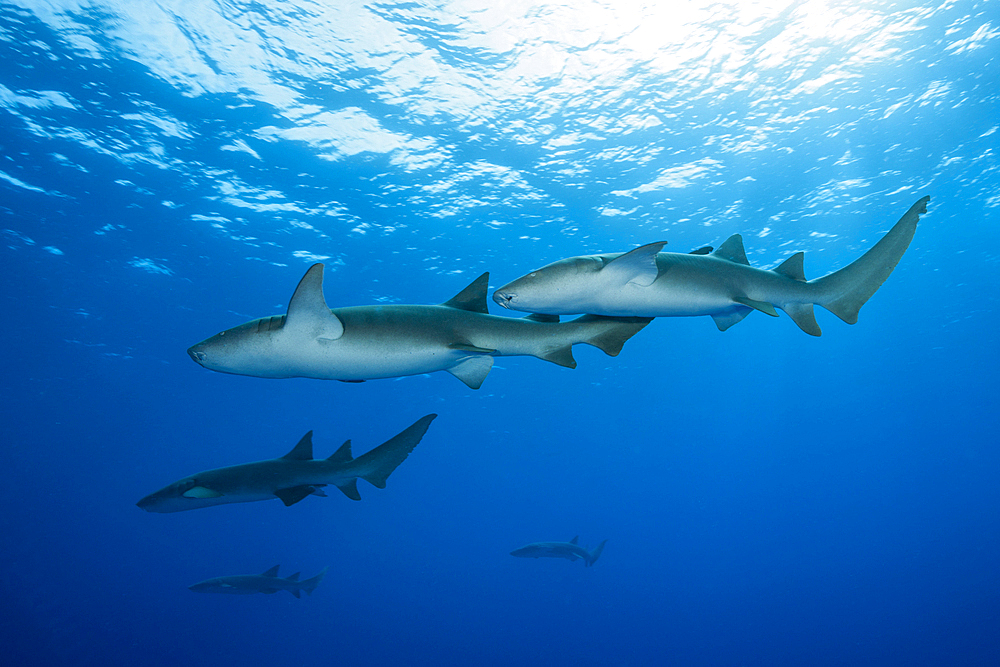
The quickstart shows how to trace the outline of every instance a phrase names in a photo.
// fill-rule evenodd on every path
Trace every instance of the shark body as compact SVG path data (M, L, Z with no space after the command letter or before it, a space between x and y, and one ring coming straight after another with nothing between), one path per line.
M353 500L361 500L356 479L361 478L379 488L385 488L387 478L418 444L437 414L428 414L380 446L355 459L351 453L351 440L346 441L332 456L324 460L313 460L312 431L308 432L289 453L280 458L203 471L179 480L140 500L137 505L146 511L160 513L171 513L216 505L279 499L288 507L311 495L325 496L324 487L332 484Z
M577 366L571 350L573 344L588 343L615 357L626 341L650 322L649 318L611 318L588 315L566 322L558 322L558 317L534 315L519 319L489 315L487 309L488 272L483 274L456 296L441 305L387 305L329 309L323 295L323 264L315 264L305 273L290 301L286 315L260 318L218 334L189 348L188 354L203 367L220 372L268 378L303 377L357 382L370 379L406 376L446 370L472 388L478 390L492 367L495 356L530 355L571 369Z
M320 573L309 579L299 581L299 572L285 578L279 577L277 565L259 575L236 575L213 578L192 585L188 588L194 592L243 595L259 593L273 594L281 590L287 591L295 597L300 599L302 590L310 595L325 575L328 568L324 568Z
M850 325L856 322L860 308L888 278L912 240L920 215L926 212L927 196L917 201L876 245L852 264L820 278L807 282L803 269L803 252L797 252L771 271L750 267L740 234L734 235L710 254L685 254L661 252L666 242L648 244L625 253L573 257L554 262L499 288L492 299L508 309L558 315L586 313L610 316L666 317L711 315L720 331L728 329L755 309L777 318L776 308L785 311L805 333L816 336L822 333L813 313L814 304L824 307Z
M599 558L607 541L603 541L592 551L580 546L578 542L578 535L569 542L544 542L532 543L510 552L512 556L524 558L561 558L573 561L580 559L584 560L586 568L592 566Z

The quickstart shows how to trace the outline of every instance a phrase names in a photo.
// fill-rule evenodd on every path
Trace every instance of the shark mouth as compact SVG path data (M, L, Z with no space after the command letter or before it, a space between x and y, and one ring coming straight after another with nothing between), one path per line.
M510 309L510 302L513 300L514 296L513 294L508 294L500 291L496 291L493 296L493 300L501 306L507 309Z

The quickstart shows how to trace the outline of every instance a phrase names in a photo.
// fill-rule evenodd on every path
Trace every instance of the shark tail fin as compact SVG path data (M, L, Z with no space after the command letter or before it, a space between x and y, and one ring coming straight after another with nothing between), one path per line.
M848 324L856 323L859 310L884 282L894 269L912 240L920 215L926 213L926 206L931 197L925 196L914 204L879 242L858 259L847 266L810 283L817 286L819 294L815 302L834 314Z
M588 567L593 566L601 555L606 544L608 540L604 540L591 552L589 558L587 558L586 565Z
M324 567L322 571L313 577L301 582L301 590L305 591L309 596L313 592L328 571L328 567ZM296 597L300 597L297 594Z
M617 356L621 351L626 341L644 328L654 318L636 317L611 317L591 315L584 315L571 322L578 324L582 324L602 322L608 326L589 339L580 341L599 348L609 356Z
M370 451L353 460L363 472L359 476L378 488L385 488L387 477L402 463L421 440L432 421L436 418L437 414L430 414L423 417L406 429L389 440Z

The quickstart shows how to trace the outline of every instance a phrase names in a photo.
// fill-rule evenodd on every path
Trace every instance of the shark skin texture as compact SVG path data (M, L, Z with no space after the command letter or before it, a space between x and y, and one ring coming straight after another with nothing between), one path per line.
M604 540L592 551L579 545L579 536L575 536L570 542L542 542L532 543L510 552L512 556L523 558L560 558L574 561L582 559L587 567L593 566L601 555L608 540Z
M256 319L220 333L189 348L191 359L211 371L266 378L288 378L299 377L355 382L447 371L473 389L479 389L498 356L532 356L569 368L576 368L571 346L582 342L597 347L610 356L617 356L628 339L647 325L651 318L583 316L568 322L559 322L559 317L535 315L519 318L492 316L487 311L488 272L483 274L452 299L439 305L385 305L329 309L323 294L323 263L313 265L301 280L290 301L287 314Z
M387 477L402 463L421 440L437 414L428 414L384 443L357 458L353 458L349 439L330 458L318 460L313 458L312 431L308 432L289 453L280 458L243 464L199 472L177 481L141 499L137 504L139 508L156 513L172 513L217 505L279 499L288 507L311 495L325 496L324 487L334 485L350 499L361 501L356 480L363 479L380 489L385 488Z
M818 337L822 332L814 316L813 305L819 305L849 324L857 322L859 310L891 274L912 240L921 214L925 214L929 195L915 202L883 238L856 261L823 277L809 281L804 276L802 252L795 253L771 271L749 266L741 235L733 235L714 251L684 254L661 252L666 242L650 243L626 253L571 257L553 263L510 282L494 292L493 300L505 308L542 314L561 315L584 313L606 316L673 317L711 315L720 331L725 331L755 310L777 318L781 309L806 333Z
M299 581L300 572L285 578L279 577L278 572L279 566L277 565L259 575L235 575L212 578L189 586L189 590L202 593L246 595L259 593L268 594L273 594L281 590L287 591L297 598L301 598L301 592L305 591L310 596L327 572L329 568L324 568L320 573L309 579Z

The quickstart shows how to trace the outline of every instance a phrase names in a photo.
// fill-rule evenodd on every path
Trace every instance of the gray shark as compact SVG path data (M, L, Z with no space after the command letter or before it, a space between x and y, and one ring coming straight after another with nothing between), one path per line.
M455 297L441 305L383 305L329 309L323 295L323 264L315 264L306 272L289 302L287 314L257 319L222 332L189 348L188 354L203 367L220 372L268 378L303 377L357 382L372 379L414 375L446 370L473 389L478 389L491 369L496 356L530 355L571 369L577 366L570 347L578 343L588 343L615 357L627 340L650 322L649 318L608 318L587 315L561 324L557 317L533 315L518 319L488 315L487 306L488 273L484 273Z
M501 306L515 310L555 315L585 313L612 316L668 317L710 315L720 330L725 331L755 309L777 318L776 308L784 311L807 335L822 335L813 313L814 304L822 306L850 325L856 323L859 310L889 276L908 247L930 197L924 197L915 203L879 242L853 263L818 279L806 281L803 269L803 252L795 253L774 269L764 270L749 266L740 235L733 235L713 252L684 254L661 252L666 242L647 244L626 253L581 256L560 260L530 273L498 289L492 297Z
M583 559L587 568L595 564L600 556L607 541L603 541L592 551L580 546L578 542L578 535L569 542L541 542L529 544L510 552L512 556L524 558L563 558L573 561Z
M272 594L282 590L289 591L295 598L300 598L302 590L310 595L326 574L328 568L324 568L320 573L310 579L299 581L299 572L285 578L278 577L279 566L277 565L259 575L236 575L213 578L191 585L189 589L196 592L244 595L258 593Z
M385 488L387 478L418 444L437 414L428 414L389 440L356 459L351 456L351 440L346 441L335 453L325 460L313 460L312 431L308 432L289 453L280 458L203 471L179 480L140 500L137 505L148 512L169 513L223 504L279 499L288 507L311 495L325 496L323 488L328 485L336 486L350 499L360 500L356 479L361 478L379 488Z

